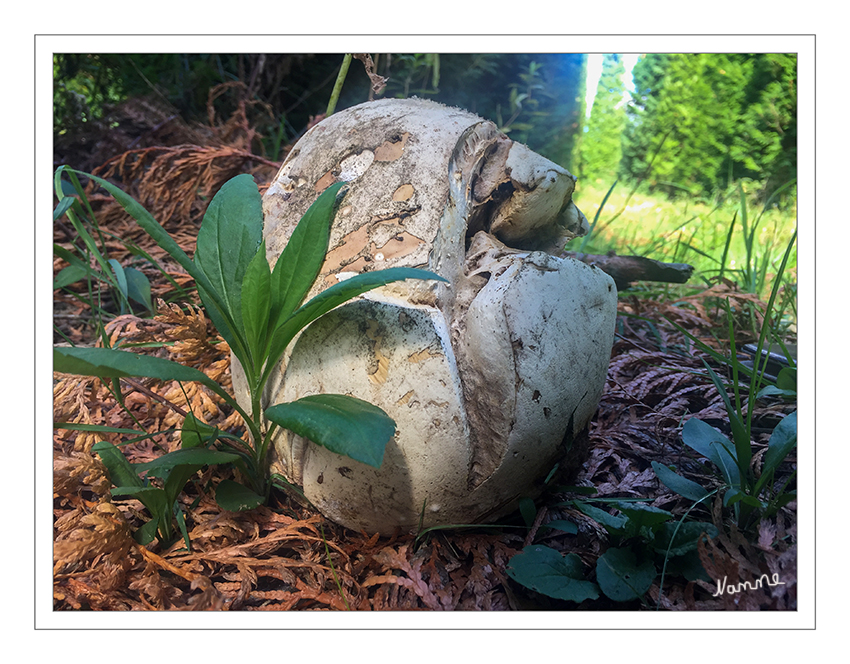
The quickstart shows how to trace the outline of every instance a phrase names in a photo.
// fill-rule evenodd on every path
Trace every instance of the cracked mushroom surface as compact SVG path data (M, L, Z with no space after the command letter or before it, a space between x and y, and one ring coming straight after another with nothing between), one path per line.
M396 432L387 447L379 470L338 455L284 430L275 438L276 470L304 488L305 495L329 518L351 528L384 534L428 526L491 520L515 508L518 498L539 494L539 482L564 453L564 446L592 417L603 388L612 345L617 292L610 277L594 267L550 254L588 230L587 221L571 200L576 180L568 171L499 133L494 124L470 113L423 99L373 101L342 111L315 125L294 147L264 197L264 234L270 263L277 259L302 215L322 191L336 181L348 182L331 228L329 252L308 298L352 274L395 266L422 267L444 276L450 283L410 280L371 291L323 316L301 334L285 355L265 394L267 406L320 392L349 394L380 406L396 421ZM238 366L234 362L234 384L239 400L247 398Z

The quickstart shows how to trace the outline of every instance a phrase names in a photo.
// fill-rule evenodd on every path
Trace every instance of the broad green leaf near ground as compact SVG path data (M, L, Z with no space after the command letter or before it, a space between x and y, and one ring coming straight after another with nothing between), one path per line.
M271 421L330 450L375 467L380 467L386 445L395 431L395 422L381 409L365 401L344 395L322 394L305 397L294 402L279 404L268 408L265 413Z
M511 559L507 569L508 575L517 582L537 592L554 598L572 601L578 603L588 599L598 599L598 585L585 579L585 571L579 557L573 553L565 555L549 547L541 545L533 545L524 547L522 552Z

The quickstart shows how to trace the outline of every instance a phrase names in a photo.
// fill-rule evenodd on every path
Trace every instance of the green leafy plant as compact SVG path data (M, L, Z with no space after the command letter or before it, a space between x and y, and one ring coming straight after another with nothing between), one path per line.
M538 112L539 100L536 96L545 95L545 83L541 73L542 63L531 61L526 72L518 74L521 81L511 84L508 105L511 114L507 119L503 119L500 105L497 105L496 114L497 125L500 131L506 133L513 131L515 139L527 143L529 133L535 128L535 122L545 118L547 114ZM521 117L527 118L526 122L516 122Z
M369 290L403 279L446 280L428 271L411 268L394 268L360 274L330 287L306 303L302 303L319 272L327 251L332 218L342 183L333 184L318 197L297 226L273 270L269 266L262 237L263 216L260 195L251 175L242 174L226 182L210 203L199 232L193 261L139 203L109 181L62 166L57 171L57 180L65 170L89 177L109 192L154 240L195 279L205 311L243 368L251 401L246 409L203 372L168 360L113 348L54 347L54 371L112 379L116 389L119 378L146 377L162 380L198 381L214 392L242 416L250 436L249 444L237 437L199 429L192 419L193 446L164 455L156 466L135 469L162 480L164 494L154 493L147 484L129 480L127 470L113 454L111 469L121 469L113 480L125 494L156 501L159 536L165 537L171 532L163 520L170 519L172 505L162 506L176 498L175 488L193 474L188 471L200 463L233 463L244 479L244 484L225 479L216 487L216 500L224 510L250 510L266 501L272 485L290 486L282 476L269 474L267 457L270 441L280 426L338 453L378 468L386 445L394 433L396 424L381 409L351 396L330 394L316 395L262 409L261 396L268 379L289 344L303 328L332 309ZM228 457L212 457L196 443L199 439L227 448ZM97 453L112 454L103 445ZM143 534L152 537L154 525Z
M122 266L117 260L108 258L106 243L108 234L99 226L87 196L75 173L69 170L69 181L62 180L58 172L55 181L55 189L58 202L53 214L54 224L64 216L71 224L77 239L68 248L54 243L54 254L69 264L54 277L53 289L64 289L83 280L87 282L87 299L70 290L72 296L85 300L91 307L99 322L105 316L100 285L104 285L121 314L133 311L131 301L141 305L148 311L153 311L150 282L143 272L131 266ZM143 256L164 274L164 270L148 254ZM129 245L125 245L133 253L138 253Z
M531 545L512 558L507 570L510 577L519 583L541 594L578 603L588 599L597 599L600 591L610 599L621 602L641 599L661 572L662 580L667 572L680 574L689 580L707 578L697 557L697 546L701 536L717 536L717 529L709 522L676 520L673 513L650 506L620 499L569 500L559 505L574 507L599 523L608 531L612 545L596 560L596 582L587 579L583 565L575 553L565 555L545 545ZM620 513L615 515L590 503L612 504Z
M768 336L774 337L784 349L784 345L773 329L771 315L781 282L781 278L796 239L795 231L785 252L771 291L755 350L756 361L751 370L738 359L731 313L726 302L731 350L729 358L725 358L676 325L683 332L711 355L731 367L734 404L728 394L726 385L708 363L704 361L707 372L721 397L729 420L732 440L706 423L696 418L689 419L684 425L682 435L683 443L712 462L725 484L724 505L733 507L738 525L745 528L758 516L765 517L773 515L780 508L796 498L796 490L786 490L797 471L792 472L779 487L774 485L775 471L796 446L797 438L796 411L785 417L775 428L770 438L760 474L756 475L753 468L752 421L756 399L771 395L792 396L796 394L796 369L788 366L776 379L777 384L761 389L764 382L767 362L760 359ZM680 491L684 478L656 468L656 474L666 486L688 497L692 497ZM740 374L746 375L750 382L746 402L742 401ZM691 486L689 490L694 496L697 490Z
M177 499L187 481L206 465L231 463L240 461L237 454L202 447L215 441L218 434L218 430L199 421L191 413L186 416L181 434L181 449L163 456L151 462L139 464L130 464L119 448L106 441L97 442L92 448L102 460L115 487L111 491L112 495L138 498L153 517L136 532L136 540L143 544L150 542L155 536L166 542L172 539L173 528L172 521L176 519L188 551L190 544L184 518ZM150 481L154 478L159 479L159 487ZM139 474L147 475L143 480Z

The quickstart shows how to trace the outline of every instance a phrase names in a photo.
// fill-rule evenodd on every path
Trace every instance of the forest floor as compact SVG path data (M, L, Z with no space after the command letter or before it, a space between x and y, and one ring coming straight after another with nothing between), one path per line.
M111 498L109 479L91 447L99 438L121 443L120 435L56 429L54 433L54 610L311 610L642 610L796 610L796 502L744 532L737 529L717 496L690 511L687 518L714 524L718 535L701 540L697 553L705 574L693 580L671 573L654 581L642 598L618 603L603 596L577 604L533 592L508 577L510 559L532 543L579 555L589 581L595 579L596 562L612 543L606 528L575 507L571 500L640 499L681 519L693 504L660 484L650 463L674 464L680 473L711 491L720 485L713 472L681 443L683 420L696 416L730 436L724 404L703 366L704 355L672 322L720 351L727 327L719 299L753 300L726 282L699 294L663 302L621 292L616 337L604 391L597 413L549 488L535 502L536 516L500 521L516 526L431 531L426 534L400 532L388 539L334 525L294 495L274 492L268 506L242 513L222 512L210 494L224 473L210 469L188 485L180 498L192 547L187 552L182 537L169 547L137 545L132 533L147 519L140 502ZM237 116L211 133L172 124L166 137L152 116L149 129L115 130L85 154L68 147L56 160L89 172L115 155L102 173L113 176L153 213L190 255L206 199L225 181L240 172L252 172L259 182L270 182L277 165L251 153L251 128ZM173 431L189 408L220 428L239 431L238 417L201 385L139 381L136 388L124 383L125 404L137 424L97 379L55 374L54 420L171 432L121 447L132 462L148 461L178 446L179 434ZM194 366L229 388L229 350L199 309L161 302L154 318L118 315L106 327L112 342L175 342L149 351ZM189 287L192 282L109 201L92 196L100 224L117 238L134 242L163 263L177 283ZM88 306L66 292L55 291L54 324L72 342L91 346L95 338ZM760 401L753 415L754 454L757 459L776 423L796 407L777 398ZM716 596L716 580L726 577L729 584L754 581L763 574L778 574L784 584ZM171 284L143 263L133 263L150 277L155 298L171 294ZM125 265L133 260L123 241L107 240L110 256ZM67 246L74 236L60 221L54 228L54 241ZM577 524L574 535L545 525L561 519ZM786 475L797 465L794 452L782 467Z

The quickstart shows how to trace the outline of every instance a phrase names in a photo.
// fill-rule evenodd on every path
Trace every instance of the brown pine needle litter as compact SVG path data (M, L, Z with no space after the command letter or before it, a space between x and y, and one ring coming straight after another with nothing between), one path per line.
M269 506L245 513L221 512L212 497L215 483L225 478L208 470L187 486L180 502L186 516L193 551L187 553L181 538L168 550L137 545L131 535L147 517L137 500L112 500L102 464L89 450L100 435L57 429L54 440L54 592L56 609L133 610L155 609L274 610L386 610L504 610L530 608L568 609L576 606L538 596L508 580L505 569L511 557L521 551L528 534L521 529L435 531L417 541L413 534L401 533L390 539L344 530L288 495L275 493ZM632 318L622 318L623 332L615 345L605 393L587 434L588 458L568 483L596 487L599 497L652 497L652 505L681 514L690 505L658 483L649 462L674 462L687 476L712 489L715 481L704 466L684 453L679 436L681 415L688 411L720 426L725 415L720 397L700 369L700 356L661 352L658 341L670 347L685 340L659 314L677 315L695 331L701 320L678 308L651 302L624 300L620 309L640 307L643 317L653 317L660 340ZM707 570L737 583L775 572L790 583L735 596L711 597L716 589L703 582L667 578L660 602L663 609L793 609L796 605L796 529L793 504L759 525L758 542L749 542L723 522L716 504L710 515L722 534L701 547L700 556ZM169 341L174 345L146 350L192 365L227 385L230 350L216 338L199 309L161 305L154 320L119 316L106 328L114 341ZM238 432L239 419L202 385L148 382L143 393L124 383L125 403L147 432L164 431L183 422L177 410L194 413L209 424ZM133 428L134 423L97 380L56 374L55 419ZM543 522L567 518L579 524L578 535L538 529L535 541L565 552L577 552L590 571L607 544L604 530L574 509L542 506ZM180 434L172 432L122 447L132 463L147 461L176 448ZM784 407L776 404L758 409L755 422L772 422ZM613 603L600 600L579 605L578 609L617 608ZM657 583L648 594L654 603L659 598ZM120 434L107 434L113 444L122 443ZM345 596L339 595L334 570ZM766 445L767 432L756 445Z
M537 501L538 515L533 532L523 528L435 530L419 538L408 532L389 538L347 530L327 520L295 496L274 491L269 505L244 513L222 512L213 498L216 484L227 476L220 468L199 473L179 497L192 547L187 552L182 537L165 550L155 542L142 548L132 535L149 517L139 501L112 499L104 467L90 448L100 439L123 444L134 436L59 429L54 431L54 610L430 610L615 610L659 607L666 610L794 610L796 606L796 502L758 524L756 541L750 541L722 518L720 502L702 506L689 515L715 524L721 534L700 544L699 557L709 575L736 584L777 572L786 584L717 598L711 584L667 575L662 593L656 578L644 603L619 604L602 598L577 605L536 594L509 580L505 567L529 539L560 551L577 553L592 580L596 561L609 544L602 526L573 508L556 505L573 496L554 493ZM680 442L683 417L695 415L729 434L723 402L704 370L703 355L667 318L716 348L711 332L722 336L726 321L713 315L719 298L753 299L724 282L701 294L668 304L621 294L618 333L600 406L579 446L577 469L552 483L597 488L596 497L651 498L650 504L682 516L692 503L659 484L650 462L674 463L682 474L710 490L718 486L715 477ZM206 140L205 146L186 143L131 149L105 162L98 174L115 179L159 220L191 256L204 206L221 184L240 172L252 172L259 182L268 182L279 166L252 153L252 134L243 110L217 128L219 140L209 140L216 128L176 130L179 139ZM179 427L186 412L239 436L244 431L238 416L202 385L139 379L121 381L125 410L98 379L55 374L53 420L139 430L156 435L121 446L131 462L146 462L179 446ZM229 389L230 353L195 302L167 303L160 299L153 319L117 315L105 327L111 341L165 344L133 350L152 353L198 368ZM113 202L92 194L98 222L114 236L135 242L163 263L184 288L193 285ZM55 323L74 343L94 344L91 312L77 300L57 291L54 296ZM775 400L759 402L753 418L756 473L772 427L794 407ZM152 281L154 298L165 298L172 287L157 271L141 267ZM543 525L564 518L579 525L575 536ZM129 255L119 241L108 245L122 265ZM60 225L55 226L55 242L69 242Z

